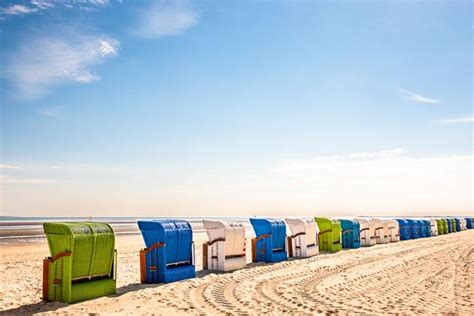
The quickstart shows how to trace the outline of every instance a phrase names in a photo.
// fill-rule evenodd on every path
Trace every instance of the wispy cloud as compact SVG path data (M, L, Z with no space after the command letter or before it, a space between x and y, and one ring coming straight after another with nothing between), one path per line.
M439 100L435 99L420 95L405 89L401 88L400 89L400 90L404 95L407 99L420 103L429 104L435 104L439 103Z
M21 178L8 176L4 175L0 175L0 183L7 184L51 184L60 183L64 181L50 179L32 178Z
M20 166L8 164L0 164L0 169L20 169Z
M119 43L116 39L105 36L65 32L62 37L42 34L32 34L23 40L17 52L8 56L6 64L6 72L7 80L11 81L16 88L19 98L28 99L33 99L47 94L53 86L69 82L86 84L101 78L93 70L94 66L102 62L107 58L118 54Z
M27 15L38 11L38 8L34 7L32 7L20 4L17 4L6 7L0 9L0 13L4 15L14 15L12 16L19 15Z
M460 117L456 118L446 119L439 120L439 123L444 124L474 124L474 116L466 116L464 117Z
M179 1L158 1L152 3L151 7L143 8L137 22L132 31L133 34L139 37L148 39L179 35L196 24L198 21L198 14L191 8L187 2Z
M38 110L38 114L39 114L42 116L54 118L59 118L61 117L60 113L60 109L56 107L52 107L48 108L43 108Z

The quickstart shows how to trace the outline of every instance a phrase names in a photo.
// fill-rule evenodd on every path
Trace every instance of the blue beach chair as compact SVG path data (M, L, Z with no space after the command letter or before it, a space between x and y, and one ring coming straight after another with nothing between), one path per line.
M403 240L409 240L410 238L410 227L409 222L405 219L401 219L401 218L399 219L395 219L397 220L399 224L400 234L400 239Z
M419 231L419 223L417 220L411 219L407 219L407 221L409 225L410 239L415 239L420 238Z
M339 219L340 224L341 222L342 236L342 247L344 248L353 249L360 248L360 224L355 220L343 219Z
M145 242L146 248L140 251L140 274L142 283L167 283L195 277L194 252L194 246L191 226L187 221L181 220L154 220L152 221L139 221L138 224Z
M431 237L431 222L432 221L423 219L424 220L420 220L422 223L423 237Z
M469 229L473 229L473 218L467 217L465 218L466 222L466 228Z
M452 233L453 232L452 225L453 227L452 223L451 218L445 217L446 220L448 224L448 233Z
M252 258L253 262L266 262L268 263L284 261L288 258L286 246L286 226L284 221L282 220L259 218L250 218L250 221L255 232L256 238L252 239Z

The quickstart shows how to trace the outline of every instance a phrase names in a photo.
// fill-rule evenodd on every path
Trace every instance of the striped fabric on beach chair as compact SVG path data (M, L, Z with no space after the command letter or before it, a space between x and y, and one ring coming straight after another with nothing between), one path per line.
M44 223L43 227L47 238L51 256L45 259L43 263L43 301L59 301L67 303L73 303L116 293L116 284L117 256L115 248L115 236L112 227L105 223L83 222L68 222L64 223Z

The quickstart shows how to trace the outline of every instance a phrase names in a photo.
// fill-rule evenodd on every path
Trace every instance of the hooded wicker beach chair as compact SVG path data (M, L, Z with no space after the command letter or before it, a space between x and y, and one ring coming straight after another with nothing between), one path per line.
M209 240L203 244L203 270L231 271L244 268L246 265L246 246L245 229L242 223L238 223L226 222L214 220L203 220L203 225L207 232L208 238Z
M422 228L422 238L431 237L431 221L426 219L420 219L419 221L421 222Z
M116 283L117 257L115 247L115 237L113 229L107 223L83 222L67 222L63 223L47 223L43 224L51 255L43 261L43 301L59 301L67 303L73 303L116 293Z
M319 228L319 250L334 252L340 251L342 248L342 231L340 222L338 220L329 218L321 217L314 217L317 223Z
M195 277L194 245L191 225L187 221L181 220L154 220L150 221L138 221L138 225L143 236L146 247L140 251L140 275L141 283L168 283Z
M389 242L396 242L400 241L400 229L398 221L393 219L384 219L384 223L385 221L388 225L388 236Z
M341 224L342 234L342 248L355 249L360 247L360 225L357 220L349 219L338 219Z
M445 226L444 220L440 218L436 218L437 227L438 231L438 235L446 234L447 232L447 226Z
M466 230L466 220L463 218L455 218L456 231L461 231Z
M473 229L473 218L469 217L467 217L465 218L466 222L466 228L469 229Z
M372 221L369 219L362 218L358 218L355 220L359 223L360 227L360 245L364 247L371 246L376 244L375 233L376 224Z
M378 244L384 244L389 242L388 231L388 223L381 219L376 218L373 218L370 220L376 224L375 232L376 242Z
M319 254L319 238L318 240L319 229L317 224L313 218L303 218L301 219L287 219L285 220L291 232L291 236L287 236L288 243L289 257L310 257Z
M455 219L451 217L449 217L448 220L449 225L452 233L457 232L456 227Z
M452 233L454 232L453 229L453 224L450 218L446 217L445 219L447 223L447 225L448 233Z
M437 222L436 219L432 218L429 219L430 223L430 228L431 236L435 236L439 235Z
M419 223L417 220L413 219L407 219L407 221L409 224L410 239L415 239L420 238L419 233Z
M285 222L281 220L262 218L250 218L250 221L255 233L256 238L252 239L252 262L265 262L269 263L285 261L288 258L286 241L286 227Z
M399 218L395 220L399 223L400 236L400 240L409 240L410 238L410 230L408 221L405 219Z

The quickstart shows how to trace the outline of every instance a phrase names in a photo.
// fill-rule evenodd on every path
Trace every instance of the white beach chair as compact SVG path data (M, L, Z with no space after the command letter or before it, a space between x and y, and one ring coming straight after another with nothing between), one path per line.
M369 219L357 218L356 219L360 225L360 242L361 246L371 246L376 244L375 233L376 224Z
M384 219L384 222L386 222L388 226L388 236L389 242L396 242L400 241L400 230L398 221L397 221L393 219Z
M465 218L459 218L460 222L460 226L461 230L462 231L467 229L467 222Z
M436 219L432 218L427 219L430 220L431 226L431 236L437 236L439 234L438 231L438 227Z
M385 221L381 219L376 218L372 218L371 221L376 224L375 233L376 243L379 244L384 244L389 242L388 231L388 223Z
M246 267L246 248L245 229L243 225L239 223L229 223L221 221L207 220L203 220L203 225L206 230L209 238L209 241L203 244L203 269L223 271L230 271L240 269Z
M292 235L287 237L288 241L288 248L290 251L290 256L297 257L310 257L319 254L319 242L318 237L319 229L317 224L313 218L307 218L303 219L286 219L286 222L289 227Z

